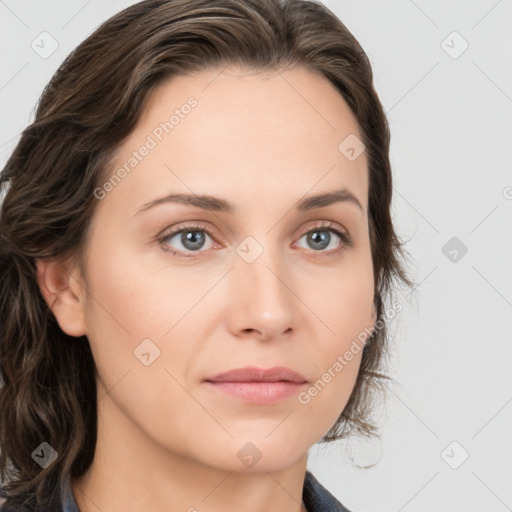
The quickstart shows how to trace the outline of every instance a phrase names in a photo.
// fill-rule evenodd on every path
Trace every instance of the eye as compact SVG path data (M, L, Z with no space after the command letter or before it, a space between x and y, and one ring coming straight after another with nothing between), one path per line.
M187 257L187 252L200 252L206 245L207 238L213 239L209 232L204 224L198 224L196 225L191 225L183 226L173 231L165 233L158 240L166 251L168 251L174 254ZM177 244L178 246L176 251L170 247L176 247Z
M350 236L335 225L328 222L325 222L304 234L299 240L306 238L306 242L313 251L322 254L326 253L330 255L338 253L342 251L347 247L352 246L352 240ZM330 246L331 246L331 250L324 250Z
M177 256L188 257L194 257L196 253L205 252L201 249L207 250L216 244L206 224L189 224L170 231L165 232L157 239L164 250ZM306 238L306 242L312 251L326 256L337 254L353 244L351 237L335 225L329 222L325 222L320 225L313 228L301 236L299 240ZM207 241L208 237L212 241L209 247ZM329 250L324 250L330 246L334 246Z

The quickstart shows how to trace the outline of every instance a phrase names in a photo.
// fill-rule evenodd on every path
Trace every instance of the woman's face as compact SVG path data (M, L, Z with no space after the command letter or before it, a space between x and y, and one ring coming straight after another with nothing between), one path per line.
M130 428L165 451L223 470L243 471L254 463L257 470L273 471L290 466L330 429L346 405L356 380L362 351L353 348L358 336L373 326L373 276L368 227L368 169L356 120L340 95L324 77L299 69L264 76L229 68L175 78L161 85L150 98L140 122L115 155L109 181L100 185L95 194L100 198L92 223L85 261L88 302L83 294L84 331L89 338L99 375L99 419L111 422L110 431L120 433ZM304 376L305 384L213 384L206 380L226 371L245 367L268 368L286 367ZM328 199L307 202L308 198L325 194ZM190 200L171 200L180 193Z

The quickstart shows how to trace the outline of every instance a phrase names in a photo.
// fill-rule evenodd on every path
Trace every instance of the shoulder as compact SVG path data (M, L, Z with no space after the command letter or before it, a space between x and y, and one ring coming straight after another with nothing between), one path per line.
M303 494L303 499L308 512L350 512L324 487L320 483L311 472L307 471L304 483Z

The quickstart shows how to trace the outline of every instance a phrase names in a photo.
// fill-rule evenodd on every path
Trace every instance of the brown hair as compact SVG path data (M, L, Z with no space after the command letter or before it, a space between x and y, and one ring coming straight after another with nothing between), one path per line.
M323 75L338 89L359 123L369 162L369 227L375 284L375 305L380 326L365 345L356 385L342 414L322 441L338 440L352 432L371 437L377 432L369 417L373 392L387 376L380 373L387 337L383 300L393 292L392 280L410 285L399 258L406 253L393 228L390 210L392 187L389 153L390 134L385 114L374 88L370 62L360 45L339 19L320 3L304 0L146 0L131 6L106 21L68 56L41 94L34 121L26 129L0 175L0 188L5 195L0 212L0 447L0 476L7 505L26 502L34 507L58 504L58 492L68 480L84 474L93 459L96 440L96 369L87 337L73 338L62 332L38 288L35 259L80 257L86 245L87 231L97 203L93 190L104 180L113 153L136 126L150 93L166 78L234 63L255 70L278 70L298 66ZM45 440L59 453L56 461L43 471L30 455Z

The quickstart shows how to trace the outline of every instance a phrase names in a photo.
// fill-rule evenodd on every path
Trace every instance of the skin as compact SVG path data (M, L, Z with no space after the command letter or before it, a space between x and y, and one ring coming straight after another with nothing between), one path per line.
M37 261L40 286L62 329L71 336L87 334L98 370L98 440L93 464L83 477L72 482L73 493L82 512L172 511L300 512L308 451L332 426L345 407L356 380L361 351L307 405L299 402L296 395L269 405L249 404L207 387L203 379L234 368L286 366L304 375L311 386L345 352L358 334L374 325L373 293L374 287L368 227L368 175L366 153L351 162L337 148L349 133L362 138L355 118L337 90L323 77L300 68L264 75L232 67L222 70L209 70L164 82L152 94L136 129L117 150L110 173L122 166L161 122L193 96L199 104L118 184L99 201L92 222L82 271L75 262ZM144 204L171 193L209 194L234 203L236 215L167 202L135 214ZM362 210L348 200L301 213L293 205L305 196L347 188L361 203ZM207 224L204 246L195 252L180 241L180 234L158 242L158 234L194 221ZM160 356L146 367L134 355L135 348L147 337L160 349ZM253 263L247 263L235 250L250 235L264 251ZM236 453L249 441L261 452L261 458L252 468L242 464ZM326 220L351 236L353 244L336 253L343 243L329 228L316 228ZM315 229L331 237L327 248L316 249L306 235ZM192 255L188 257L171 254L165 247Z

